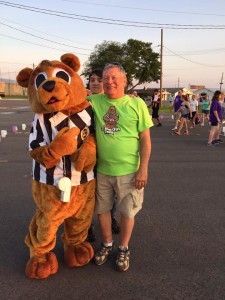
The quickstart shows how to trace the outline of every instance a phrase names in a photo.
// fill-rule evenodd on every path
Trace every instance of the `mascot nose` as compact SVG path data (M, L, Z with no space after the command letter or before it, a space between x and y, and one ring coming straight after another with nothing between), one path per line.
M45 82L43 86L42 86L44 90L49 91L47 92L52 92L55 86L55 81L50 80L50 81Z

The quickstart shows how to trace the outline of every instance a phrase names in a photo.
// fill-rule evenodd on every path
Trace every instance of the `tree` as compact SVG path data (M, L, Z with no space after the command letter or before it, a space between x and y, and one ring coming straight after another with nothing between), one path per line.
M160 78L160 69L159 54L153 51L151 47L152 43L143 42L138 40L133 39L129 39L127 42L122 44L117 42L109 41L104 41L102 44L96 45L87 62L85 63L84 74L86 77L94 68L104 68L106 63L115 62L119 62L124 67L127 77L129 90L131 90L137 85L145 83L155 81L157 82Z

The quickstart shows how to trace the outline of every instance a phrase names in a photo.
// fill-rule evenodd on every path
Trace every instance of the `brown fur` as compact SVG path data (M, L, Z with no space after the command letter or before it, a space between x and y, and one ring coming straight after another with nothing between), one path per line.
M32 194L37 207L35 214L32 219L29 228L29 232L26 237L25 241L30 250L30 259L27 264L26 269L26 275L30 278L44 279L51 275L56 273L58 269L58 263L55 254L51 251L55 247L56 239L56 233L60 225L64 222L64 232L62 236L62 240L64 244L64 256L66 264L71 267L86 265L92 258L94 254L92 246L86 242L87 233L91 223L93 214L95 194L95 179L77 186L72 186L70 201L67 203L60 201L60 190L55 186L42 183L32 180ZM90 105L86 98L86 91L81 79L76 72L80 69L80 64L79 60L74 54L66 54L61 57L61 62L44 60L34 69L26 68L20 71L16 79L20 85L28 88L29 101L32 109L35 113L46 114L57 112L62 112L68 116L81 111ZM77 140L73 137L79 134L79 129L75 128L65 128L61 129L53 141L48 145L38 147L30 152L30 156L36 161L44 166L48 169L56 165L64 155L71 155L71 161L76 163L76 170L88 172L92 170L96 162L96 147L94 135L89 135L84 141L80 148L73 152L77 147ZM57 68L63 70L70 76L70 83L55 74ZM36 78L40 79L36 88ZM45 73L45 77L39 74Z

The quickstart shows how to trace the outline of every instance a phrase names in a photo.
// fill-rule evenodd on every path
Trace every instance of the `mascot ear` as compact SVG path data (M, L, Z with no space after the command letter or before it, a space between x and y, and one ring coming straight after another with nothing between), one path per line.
M80 69L80 61L78 57L71 53L68 53L61 56L61 61L65 64L71 68L76 72Z
M29 80L30 76L33 71L33 69L29 68L25 68L21 70L17 76L16 79L19 85L23 87L28 87Z

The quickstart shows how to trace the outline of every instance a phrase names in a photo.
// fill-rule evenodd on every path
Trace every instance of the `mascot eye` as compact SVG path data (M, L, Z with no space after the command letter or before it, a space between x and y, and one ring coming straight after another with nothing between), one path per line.
M35 79L35 88L38 89L38 88L41 84L41 83L47 79L47 77L46 73L42 72L43 73L39 73Z
M53 72L52 76L55 77L60 78L64 80L69 84L70 84L71 79L71 75L70 77L69 73L62 69L55 69Z

